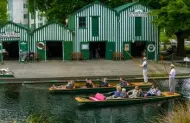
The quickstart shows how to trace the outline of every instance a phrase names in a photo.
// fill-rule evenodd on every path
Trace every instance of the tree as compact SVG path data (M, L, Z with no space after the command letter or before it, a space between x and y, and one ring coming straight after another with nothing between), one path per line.
M166 31L169 36L173 34L176 35L178 44L177 49L177 53L175 54L179 56L183 56L185 55L184 44L184 39L190 36L190 4L189 0L149 0L145 3L147 4L154 8L154 10L149 14L155 17L153 21L154 24L160 28L165 28ZM141 2L146 2L143 0L141 0ZM157 3L155 4L153 6L153 3Z
M30 12L34 12L35 8L40 11L45 12L45 15L44 15L48 20L49 21L53 21L51 20L57 21L64 24L67 17L69 15L85 6L97 0L29 0L29 8ZM103 3L109 6L110 7L114 8L125 3L133 1L131 0L99 0Z
M7 11L7 0L1 0L0 3L0 26L1 26L6 23L8 18Z
M169 43L169 38L165 32L165 31L162 30L160 33L160 41L163 42L164 46L164 50L166 50L166 44Z

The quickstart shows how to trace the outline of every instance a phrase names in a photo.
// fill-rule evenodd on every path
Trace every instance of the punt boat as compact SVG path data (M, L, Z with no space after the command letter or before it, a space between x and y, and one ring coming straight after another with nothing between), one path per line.
M79 83L75 83L75 88L73 89L57 88L53 88L51 87L48 89L50 93L66 93L64 94L69 93L81 93L79 94L84 93L96 93L100 92L98 93L108 92L115 91L116 89L116 85L118 84L114 83L110 83L110 86L108 87L98 87L95 83L95 87L93 88L84 88L85 84L81 84L78 82ZM146 89L150 88L152 85L152 83L148 82L150 83L138 82L128 82L129 84L126 88L125 86L126 90L129 90L134 89L135 86L139 86L139 88Z
M89 105L96 106L94 105L98 106L102 106L119 105L128 105L133 104L146 103L160 101L166 100L173 99L180 97L181 95L177 93L172 94L174 95L169 94L169 92L162 92L161 96L155 96L147 97L131 98L122 98L116 99L118 98L114 99L107 99L102 101L98 101L90 100L90 96L82 97L75 97L76 101L81 105L86 105L91 106Z

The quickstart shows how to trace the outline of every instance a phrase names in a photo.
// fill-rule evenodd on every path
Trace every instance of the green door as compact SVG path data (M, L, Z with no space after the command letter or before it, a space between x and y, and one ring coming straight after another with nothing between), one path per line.
M106 60L112 60L113 58L112 59L113 53L114 51L115 53L115 42L107 42L106 45Z
M64 49L63 53L64 57L64 60L71 60L71 54L73 51L73 42L71 41L65 41L63 44L63 51Z
M0 43L0 59L1 63L3 60L3 45L1 41Z
M89 58L89 43L87 42L81 42L81 50L84 60L88 60Z
M44 41L39 41L41 42L37 42L37 52L39 56L40 60L46 60L46 44L45 46L46 42ZM47 50L48 50L48 49L47 48Z
M155 58L155 49L156 51L155 43L153 42L147 42L146 46L147 46L146 50L147 49L146 51L147 57L149 60L154 60Z
M23 54L19 56L21 57L20 58L19 57L20 61L24 61L26 59L24 59L26 56L28 52L28 42L24 41L19 41L19 47L21 52L19 52Z
M125 60L131 59L131 43L129 42L123 42L123 49Z

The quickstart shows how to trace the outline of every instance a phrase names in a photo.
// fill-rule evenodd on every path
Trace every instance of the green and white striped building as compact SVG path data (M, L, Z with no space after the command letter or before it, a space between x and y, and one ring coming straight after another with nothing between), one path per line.
M22 53L26 53L28 52L29 40L29 30L23 26L18 24L16 24L12 22L8 22L8 23L4 25L4 26L0 28L0 58L1 62L4 58L2 57L10 56L15 56L13 57L20 61L21 60L23 55L19 55ZM13 49L15 50L11 52L13 53L9 53L10 50L13 50ZM15 45L12 45L13 44Z
M39 28L38 28L32 32L31 37L30 43L33 45L30 45L30 51L38 52L41 60L47 60L48 58L47 52L48 50L48 42L52 42L51 45L54 42L59 42L61 46L62 51L61 52L62 56L62 60L70 60L71 58L71 53L73 50L72 33L72 32L63 25L59 23L52 22L52 23L47 24ZM53 50L56 50L56 46L55 49Z
M2 54L3 46L3 42L18 42L18 53L23 52L34 52L38 53L41 60L49 60L51 56L51 52L54 52L54 54L59 54L62 60L71 60L71 56L72 52L82 52L84 59L90 59L97 56L96 52L101 50L100 56L103 56L105 59L110 60L113 58L113 53L118 52L123 53L126 59L130 59L130 54L133 56L141 56L141 52L146 51L146 56L150 59L154 60L158 60L159 52L159 32L157 28L152 24L153 17L149 16L148 13L151 9L137 2L135 3L129 3L118 7L114 9L109 8L100 2L97 1L91 4L90 4L75 12L68 17L68 28L61 24L53 22L40 27L36 29L31 32L23 26L10 22L3 27L0 28L0 46L1 52L0 56L1 60L3 59ZM52 51L53 44L54 46Z
M117 43L118 41L118 46L119 52L124 52L125 56L127 59L130 58L129 54L124 51L123 49L125 49L125 46L129 47L129 48L128 52L133 55L134 53L138 51L136 48L141 48L133 46L136 45L140 44L140 45L144 44L144 48L146 51L146 55L149 59L153 59L157 60L158 59L154 56L158 56L158 48L159 50L158 40L159 36L158 29L154 27L154 26L152 23L153 17L149 16L148 13L150 12L150 8L142 5L138 3L129 3L115 8L118 19L118 25L119 25L117 30L118 34L118 38Z
M123 52L126 60L131 58L129 54L136 55L141 55L141 51L142 52L146 50L146 56L150 59L157 60L159 46L158 41L159 36L158 29L154 27L152 23L153 17L149 16L148 13L150 10L150 8L142 5L139 3L129 3L118 7L114 9L109 8L97 1L92 3L69 16L69 27L74 33L74 37L73 41L74 45L73 50L76 52L82 52L83 56L87 59L89 59L90 49L91 49L90 44L93 44L93 42L105 42L105 58L108 60L112 59L113 52Z
M77 52L82 52L84 57L89 60L90 49L89 48L89 43L96 42L104 42L106 45L105 49L104 49L106 53L105 54L106 59L112 59L112 54L115 50L117 43L116 44L117 39L117 35L116 31L117 27L117 17L115 11L110 8L106 7L106 6L99 2L95 2L91 4L90 4L83 8L70 15L69 20L69 27L74 33L75 34L73 42L74 42L74 51Z

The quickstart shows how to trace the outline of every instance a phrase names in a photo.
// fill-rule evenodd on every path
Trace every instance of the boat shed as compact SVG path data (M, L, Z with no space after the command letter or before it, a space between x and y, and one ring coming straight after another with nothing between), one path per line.
M149 13L151 9L137 2L132 2L134 3L128 3L118 7L113 10L115 10L118 17L118 31L117 29L118 37L118 44L119 42L117 49L119 49L119 52L124 52L125 59L130 59L130 54L134 57L138 57L142 56L142 54L144 51L148 59L154 60L158 60L157 57L159 53L159 33L158 28L153 25L152 23L153 17L148 14Z
M24 56L26 56L28 52L29 40L29 32L28 28L25 27L19 24L17 24L13 22L9 22L0 28L0 59L1 61L6 60L16 60L20 61L24 60Z
M110 8L109 8L100 2L99 1L95 1L79 10L69 16L68 21L69 30L70 28L74 33L74 47L73 51L76 52L81 52L85 60L86 59L93 59L97 58L110 60L112 59L112 55L118 47L116 42L117 40L117 18L114 10ZM99 52L98 54L96 53Z
M59 23L55 22L51 22L34 30L31 35L31 41L30 39L32 45L30 47L30 51L36 52L39 56L40 60L70 60L71 58L71 54L73 50L72 33L72 32L63 25Z

